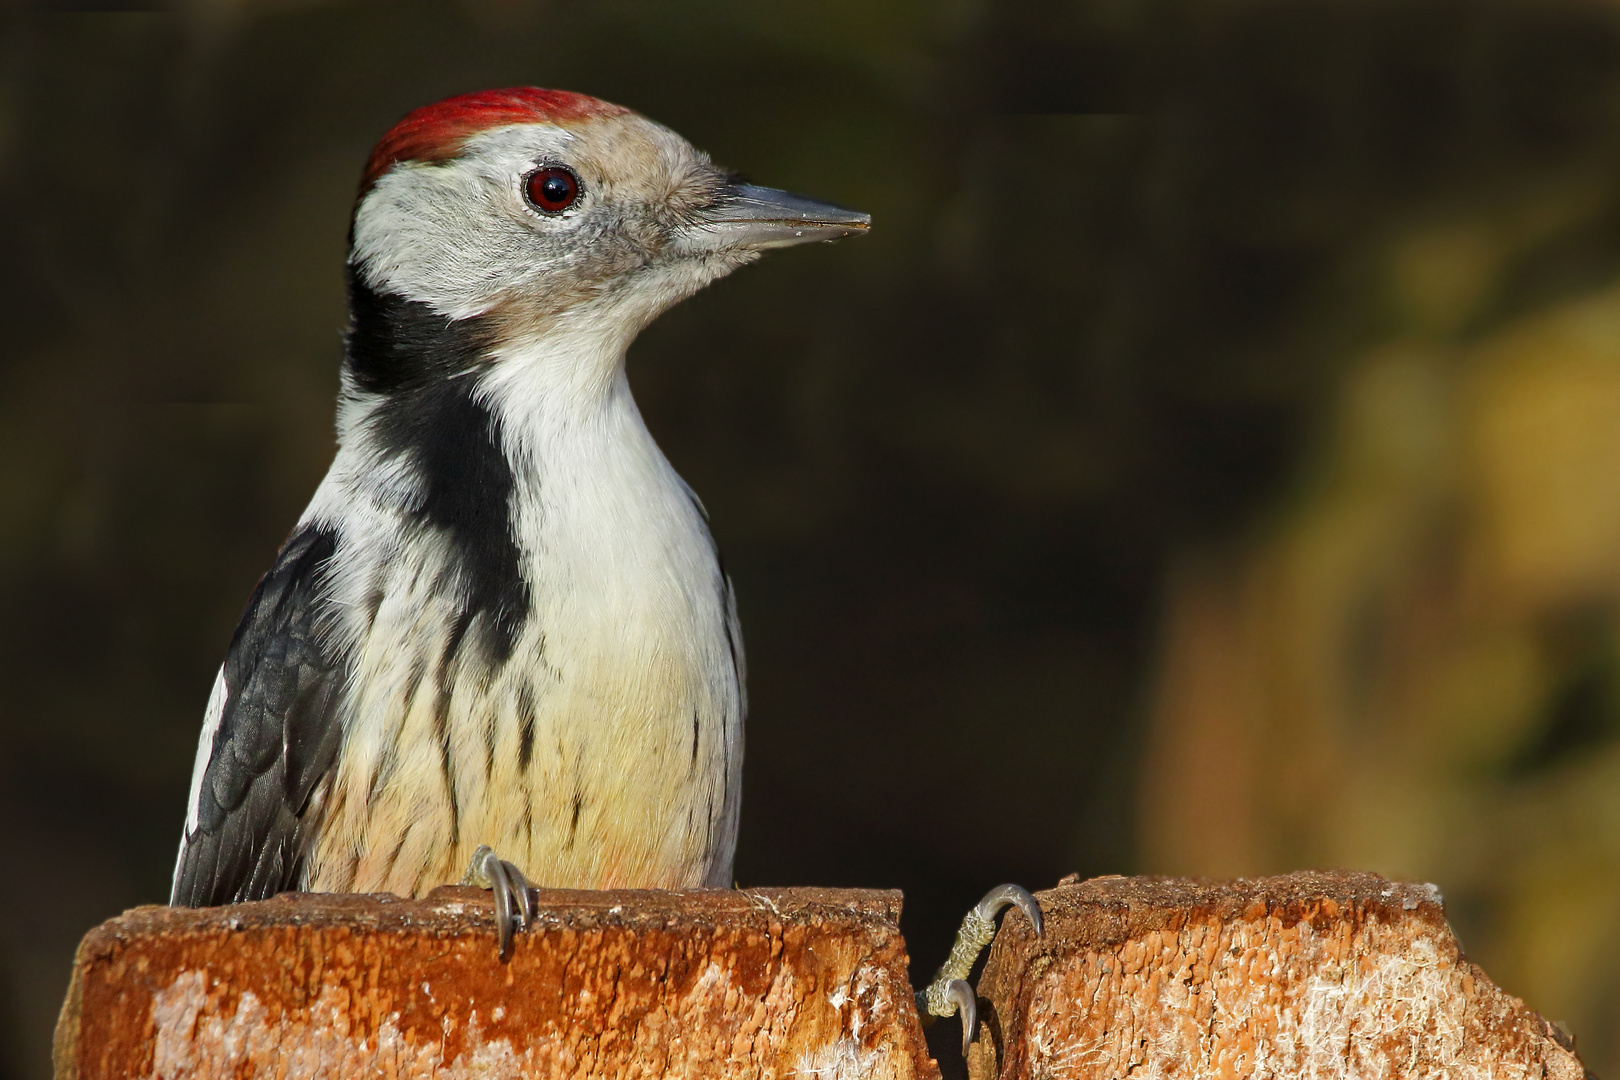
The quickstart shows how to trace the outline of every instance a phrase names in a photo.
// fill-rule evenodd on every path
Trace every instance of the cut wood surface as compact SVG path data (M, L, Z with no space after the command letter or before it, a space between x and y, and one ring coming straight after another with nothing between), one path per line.
M326 1077L455 1078L660 1076L937 1078L922 1038L909 986L905 948L898 931L899 892L817 889L667 892L539 890L540 924L517 935L509 964L498 962L489 893L449 887L416 902L386 896L290 894L267 901L194 911L146 906L92 930L82 944L57 1035L58 1080L233 1077Z
M896 892L818 889L664 892L539 890L540 922L516 937L511 962L498 962L489 893L450 887L417 902L382 896L290 894L269 901L202 910L142 907L100 926L84 939L57 1035L58 1080L253 1078L682 1077L935 1078L912 999ZM1069 883L1039 895L1047 931L1038 941L1019 912L1008 911L979 986L982 1025L968 1062L974 1080L1341 1077L1584 1080L1570 1040L1461 956L1435 889L1356 873L1308 873L1225 882L1119 877Z
M1300 873L1281 877L1221 882L1115 877L1065 884L1037 895L1045 912L1045 936L1038 941L1022 918L1005 921L978 987L984 1024L968 1059L973 1080L1028 1078L1321 1078L1535 1078L1579 1080L1586 1074L1568 1037L1499 987L1461 955L1436 889L1357 873Z

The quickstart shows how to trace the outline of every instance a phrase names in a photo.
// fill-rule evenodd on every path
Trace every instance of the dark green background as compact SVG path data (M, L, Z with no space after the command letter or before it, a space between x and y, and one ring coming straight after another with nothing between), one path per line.
M1397 323L1368 252L1401 229L1576 171L1620 179L1620 37L1609 7L1504 3L897 3L209 2L170 11L9 10L0 49L0 792L2 1074L45 1076L49 1032L79 934L129 905L165 899L204 699L241 605L328 465L340 343L344 236L359 169L372 142L407 109L455 92L520 83L577 89L637 108L752 179L872 212L874 233L863 241L774 254L664 316L631 350L630 375L650 428L708 507L740 596L751 696L740 882L903 887L915 967L932 971L959 912L997 881L1047 886L1064 873L1130 872L1141 727L1165 569L1181 551L1238 545L1308 483L1300 472L1347 361ZM1484 327L1611 277L1620 263L1620 187L1613 198L1523 263L1481 318Z

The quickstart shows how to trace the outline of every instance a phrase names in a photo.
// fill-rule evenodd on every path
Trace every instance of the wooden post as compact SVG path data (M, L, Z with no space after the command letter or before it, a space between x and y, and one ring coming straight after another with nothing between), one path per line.
M517 935L509 964L498 961L488 892L447 887L418 902L383 896L290 894L269 901L198 910L140 907L92 931L82 944L57 1034L57 1080L256 1077L484 1078L645 1076L938 1078L920 1033L908 979L897 892L811 889L667 892L540 890L540 925Z
M1280 877L1222 882L1118 877L1069 882L1038 896L1045 913L1045 938L1036 940L1028 924L1015 916L1004 923L978 988L986 1019L968 1060L973 1080L1047 1077L1149 1080L1176 1078L1416 1078L1580 1080L1586 1075L1569 1037L1495 985L1460 953L1436 889L1357 873L1301 873Z
M542 889L540 925L518 935L510 964L498 963L488 893L451 887L418 902L382 896L287 895L270 901L204 910L137 908L85 937L57 1034L57 1080L268 1078L729 1077L936 1080L912 1000L896 892L810 889L597 893ZM1492 983L1459 953L1435 889L1351 872L1223 882L1118 877L1066 883L1041 895L1047 933L1039 941L1017 911L1008 912L979 986L982 1027L968 1059L974 1080L1158 1080L1212 1078L1584 1080L1571 1039Z

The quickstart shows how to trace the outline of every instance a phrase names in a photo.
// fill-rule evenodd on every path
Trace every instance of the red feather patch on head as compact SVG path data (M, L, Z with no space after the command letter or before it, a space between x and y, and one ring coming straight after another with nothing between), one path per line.
M522 123L546 123L569 125L592 119L625 114L631 110L582 94L531 87L519 87L463 94L414 110L401 120L379 142L370 155L361 186L362 193L367 192L381 175L398 162L444 162L457 157L466 141L478 133L500 126Z

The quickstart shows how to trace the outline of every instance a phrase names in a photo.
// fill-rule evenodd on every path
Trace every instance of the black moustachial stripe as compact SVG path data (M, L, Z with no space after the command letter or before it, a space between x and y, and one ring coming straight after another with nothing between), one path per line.
M369 393L393 395L473 371L482 366L491 340L481 319L453 320L432 310L428 305L392 293L378 292L367 283L359 266L348 266L348 288L351 319L347 335L346 366L358 389Z
M317 526L302 526L285 542L272 569L259 582L236 629L222 670L227 696L203 776L196 829L186 837L170 903L199 906L265 898L298 885L315 821L309 813L313 796L335 761L341 734L339 708L348 659L324 629L330 611L327 569L336 549L336 533Z
M347 342L346 368L356 390L383 398L371 416L371 432L387 456L406 455L422 483L422 497L409 511L410 525L442 531L452 544L461 608L450 632L441 677L446 676L467 632L477 623L485 658L493 667L509 659L531 604L529 586L523 575L511 515L514 476L502 447L499 420L475 395L478 372L487 366L492 334L485 318L449 319L422 303L370 288L358 268L350 267L351 322Z

